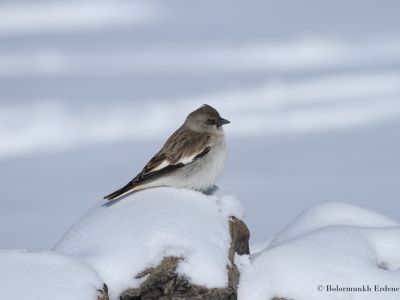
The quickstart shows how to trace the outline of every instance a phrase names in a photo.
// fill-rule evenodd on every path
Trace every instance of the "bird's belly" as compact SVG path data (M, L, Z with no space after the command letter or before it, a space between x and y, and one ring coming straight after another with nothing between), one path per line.
M188 165L188 170L182 170L186 178L183 180L183 184L192 189L205 191L211 188L216 182L222 174L224 170L226 164L227 156L227 150L226 146L225 141L221 141L221 142L214 146L208 154L192 163L191 165Z
M227 149L225 141L221 141L212 148L209 153L190 164L177 170L173 173L165 178L162 185L189 188L189 189L205 191L211 188L216 182L222 174L226 164L227 158Z

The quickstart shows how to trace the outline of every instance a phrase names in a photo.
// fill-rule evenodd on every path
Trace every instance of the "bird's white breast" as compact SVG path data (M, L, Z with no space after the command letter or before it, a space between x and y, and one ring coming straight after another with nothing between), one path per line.
M160 186L168 186L192 189L202 191L206 191L212 188L223 172L227 161L227 148L224 136L219 136L216 142L211 146L211 150L205 155L199 158L194 161L170 174L148 183L142 186L141 188L146 188Z
M197 160L194 164L193 169L193 177L192 188L195 189L205 191L211 188L221 176L224 170L227 160L227 148L226 143L224 138L222 137L211 149L209 153L202 158Z
M227 148L225 140L222 135L211 147L211 150L205 155L199 158L193 162L177 170L169 175L161 177L160 179L145 185L145 187L164 186L169 186L185 188L202 191L206 191L212 187L223 173L227 159Z

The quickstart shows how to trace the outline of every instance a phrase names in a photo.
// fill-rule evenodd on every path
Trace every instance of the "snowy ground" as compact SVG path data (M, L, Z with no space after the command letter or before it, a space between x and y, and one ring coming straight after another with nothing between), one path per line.
M253 1L233 4L229 1L171 1L85 1L85 5L74 1L0 2L0 234L0 248L50 249L68 228L102 197L134 176L190 110L204 103L213 104L233 123L226 128L231 156L228 167L220 183L224 190L237 194L242 201L253 242L261 242L271 237L307 206L326 201L345 201L365 206L399 220L400 170L400 35L399 2L352 1L351 8L346 0L329 3L312 0L295 3L287 1Z
M108 286L111 299L117 299L120 294L128 288L137 288L144 279L138 279L133 277L149 268L158 266L166 255L185 258L178 266L177 272L189 278L192 283L211 288L216 287L226 287L228 283L227 265L229 264L228 253L231 243L229 224L230 216L242 217L242 208L237 200L227 195L209 196L193 191L168 188L156 188L128 196L120 201L111 203L103 200L68 231L55 247L55 251L71 255L85 262L94 268Z
M28 299L36 300L59 299L95 299L104 282L108 285L110 300L116 300L125 289L138 287L145 278L135 278L135 275L151 267L157 267L165 256L177 256L183 258L176 271L187 278L192 283L211 288L226 287L228 283L227 268L230 243L229 222L230 216L242 217L242 207L238 199L219 191L209 196L188 189L156 188L133 194L117 202L100 201L64 234L52 251L32 252L17 250L0 250L0 299ZM238 300L263 300L275 297L303 300L340 300L377 299L394 300L399 298L400 262L400 228L399 223L373 210L341 202L327 202L306 209L269 241L255 249L251 255L235 256L234 260L241 274L238 292Z
M380 299L393 300L399 298L400 262L399 252L400 244L400 228L398 223L373 211L344 203L336 203L332 202L313 207L307 210L300 215L273 239L268 247L254 254L251 262L245 257L237 260L242 262L239 290L239 299L271 299L278 296L283 298L300 300L315 299L343 300L352 299ZM354 291L344 290L353 287ZM399 289L395 291L390 289Z
M99 294L98 290L103 288L103 282L95 271L88 266L68 256L49 251L37 252L29 252L21 250L0 250L0 298L20 300L26 299L39 300L51 300L55 299L64 300L72 299L81 300L96 299Z

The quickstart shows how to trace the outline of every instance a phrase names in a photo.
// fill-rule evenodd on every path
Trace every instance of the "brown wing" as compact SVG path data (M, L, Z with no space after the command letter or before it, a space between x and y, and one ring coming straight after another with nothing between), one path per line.
M210 150L210 135L207 134L194 132L181 127L170 137L159 152L151 159L140 173L122 188L104 197L105 199L112 200L128 192L135 187L149 180L157 178L160 176L168 174L192 162L208 153Z

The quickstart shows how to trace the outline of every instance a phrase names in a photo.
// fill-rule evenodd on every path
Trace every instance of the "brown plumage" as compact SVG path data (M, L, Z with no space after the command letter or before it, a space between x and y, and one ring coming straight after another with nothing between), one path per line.
M190 114L183 125L171 135L159 152L148 162L141 172L122 188L104 197L105 199L112 200L126 194L130 191L140 190L143 185L157 178L170 174L183 167L194 162L209 153L214 142L213 139L214 132L207 129L211 126L218 128L230 121L222 119L214 108L208 105L205 105Z

